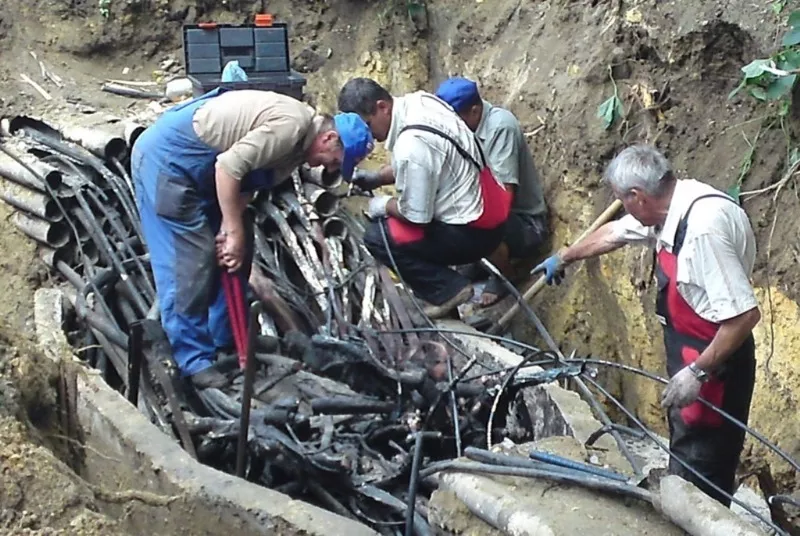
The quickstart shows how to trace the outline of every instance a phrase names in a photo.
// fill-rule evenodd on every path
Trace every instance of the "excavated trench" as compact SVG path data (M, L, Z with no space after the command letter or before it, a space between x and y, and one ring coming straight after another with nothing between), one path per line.
M539 529L567 533L610 522L626 533L680 534L671 521L693 534L713 534L716 520L755 534L756 529L725 510L688 520L684 504L700 500L684 489L685 501L664 501L668 477L640 488L649 458L633 450L645 438L614 426L588 384L606 395L589 360L567 360L552 340L545 351L501 337L487 337L459 322L433 324L387 269L378 267L360 242L360 222L339 204L342 180L300 167L282 188L258 197L250 207L256 227L254 270L259 274L249 313L249 348L221 358L218 367L232 381L227 388L195 391L179 377L156 315L154 286L133 205L127 149L142 128L124 122L65 127L19 115L8 120L0 164L7 202L35 223L12 218L15 226L38 244L40 255L64 283L36 292L36 326L43 348L72 346L88 369L64 368L58 385L60 429L81 448L71 462L90 485L103 486L115 481L121 489L96 491L103 499L126 503L106 512L136 534L160 519L173 531L216 524L212 534L233 528L246 533L314 533L346 532L391 534L405 523L416 535L458 529L447 497L457 497L471 513L496 530L536 534ZM566 493L590 521L555 512L536 496L537 482L558 482L557 498ZM530 307L523 308L545 340L550 338ZM745 501L744 508L768 525L768 516ZM557 384L575 386L590 405ZM55 217L43 210L49 199L59 207ZM509 501L509 491L520 486L528 491Z
M569 242L607 205L607 197L598 184L597 173L617 148L634 140L655 141L669 153L679 171L726 189L738 172L738 155L747 148L742 140L760 139L745 187L764 188L781 175L787 139L776 129L762 131L756 119L760 112L742 100L731 105L717 97L733 88L740 68L756 50L771 51L765 35L773 30L772 13L745 2L730 2L725 10L716 3L671 2L653 9L640 2L620 2L616 7L604 2L570 6L548 1L529 6L512 0L471 5L443 0L428 3L427 19L410 21L401 10L371 3L356 12L333 3L325 9L275 1L271 9L294 25L293 47L311 61L304 68L309 78L309 94L322 109L335 110L335 89L352 75L372 76L398 94L423 87L431 90L446 74L464 74L478 80L486 97L507 106L519 117L536 156L553 214L554 244ZM81 350L80 357L104 372L79 373L75 385L79 394L73 414L87 447L79 450L85 463L79 472L95 486L118 482L120 491L145 490L157 495L143 498L97 493L85 490L92 511L109 509L115 519L127 519L132 533L151 532L165 522L171 533L214 533L219 524L256 532L327 531L343 519L267 491L198 465L178 445L180 435L171 422L173 413L154 373L149 370L152 393L142 383L141 398L152 396L164 407L140 407L146 419L116 394L103 387L103 381L123 395L127 394L126 341L114 332L85 334L85 321L70 323L77 331L68 338L76 349L111 344L112 351ZM601 262L588 263L570 275L570 287L549 291L535 305L561 346L657 372L663 361L651 314L646 259L633 252L620 252ZM759 240L760 264L756 276L757 291L770 321L761 323L756 333L760 367L751 422L791 455L797 453L794 387L797 367L791 359L796 349L797 295L791 269L796 222L790 218L778 222L774 245L770 225L777 202L755 197L744 204L754 221ZM486 534L493 530L476 521L482 503L502 506L497 513L553 511L556 519L539 520L559 533L597 530L598 526L620 527L613 534L642 533L643 529L624 521L616 500L604 505L618 518L604 521L595 510L586 510L588 524L566 527L557 525L560 519L572 519L599 495L572 496L560 488L531 488L531 482L499 479L507 488L482 480L450 482L419 508L434 525L465 534L477 523ZM591 411L570 401L553 405L552 387L521 388L512 402L511 418L504 420L502 407L495 428L502 428L517 441L540 440L550 434L577 436L580 444L602 423L592 420L584 437L554 415L577 412L581 423ZM89 30L60 38L60 51L85 51L94 46L136 50L144 39L150 49L170 41L170 26L182 18L155 16L151 28L125 13L126 7L114 1L110 18L103 23L88 12L81 14ZM103 267L102 249L79 221L76 229L83 240L74 240L72 230L43 228L38 220L16 215L12 220L54 247L43 249L45 262L53 265L62 260L82 277L78 245L89 262ZM595 378L648 425L663 432L657 383L629 372L616 372L601 366ZM235 417L241 385L235 385L232 407L225 399L210 400L221 416L214 422L194 422L186 415L187 427L211 428L212 446L224 472L235 473ZM797 471L757 441L748 442L745 470L758 470L759 479L777 477L778 490L793 490ZM379 413L375 420L417 413L419 402L396 404L397 378L366 390L351 374L354 390L341 370L332 378L349 389L340 394L393 402L395 413ZM604 132L594 116L597 107L611 89L608 73L611 65L627 114L613 130ZM137 303L126 282L119 279L106 282L107 301L116 302L121 295L125 304L111 313L117 323L126 326L128 317L141 317L149 302ZM95 95L85 101L73 101L77 87L85 98L94 79L82 66L63 93L74 105L55 111L54 117L81 115L88 100L103 108L108 102ZM321 213L329 237L342 240L352 222L346 217L340 222L329 216L331 197L302 191ZM11 192L16 208L50 221L59 218L51 198L39 195L20 200L18 193ZM11 280L22 282L47 280L41 269L33 276L20 272L20 265L32 264L31 259L11 251L4 264ZM484 349L487 367L510 367L519 364L519 356L494 346ZM23 84L1 98L15 109L36 107L38 96L26 97L29 88ZM545 345L528 318L519 314L512 330L519 339ZM297 248L304 253L324 257L313 233L309 233L310 245L295 222L287 221L291 233L298 235ZM28 22L25 9L0 19L0 40L9 28L11 37ZM291 255L283 255L279 261L290 269L292 286L311 287ZM413 444L400 434L392 439L402 450L391 447L379 453L392 464L392 457L413 451ZM73 285L65 285L62 299L85 307L99 307L91 291L85 304ZM339 507L319 490L302 489L302 499L335 510ZM450 399L441 403L445 415L436 427L453 442ZM391 506L369 498L367 505L397 522L403 518ZM205 16L237 22L246 2L239 2L230 10ZM259 371L258 381L268 383L272 371L293 372L274 360ZM555 452L583 461L590 460L593 453L560 445ZM313 308L323 307L318 297L327 282L317 278L317 289L305 290ZM99 213L100 232L111 237L118 232L106 214ZM119 154L118 148L95 155L112 174L119 168L106 157ZM298 492L286 474L269 475L284 491ZM261 216L268 235L287 236L272 218ZM524 487L528 491L521 502L508 506L496 497L515 494ZM452 456L455 445L429 447L432 458ZM1 307L30 308L30 302L9 292L9 302ZM354 433L336 425L333 429L358 449ZM442 368L421 360L416 364L441 379ZM605 401L605 406L619 422L631 423L623 413ZM600 463L626 472L626 463L600 457ZM115 243L121 258L135 264L125 243ZM557 431L536 432L536 422L552 422ZM479 484L488 494L477 499L465 492ZM305 403L295 412L317 417L312 403ZM780 200L783 213L797 208L785 195ZM473 391L457 401L466 415ZM326 433L324 424L317 435L299 437L320 443ZM467 359L453 351L453 367L457 371ZM87 202L99 212L103 198L93 199L87 194ZM575 500L576 510L561 511L557 505ZM53 31L45 9L41 21L50 36ZM427 326L407 304L414 325ZM59 163L61 175L75 174L69 164ZM39 160L52 150L39 146L34 156ZM255 402L255 413L276 401ZM380 296L382 277L374 276L374 287ZM124 29L115 42L109 29ZM163 362L157 351L144 357ZM725 173L720 173L720 162L731 162ZM402 499L406 492L400 484L394 490ZM96 520L89 515L79 518L88 525ZM277 203L278 209L290 216L292 211ZM558 499L552 503L541 502L547 495ZM482 387L497 388L494 378ZM125 203L112 208L125 214ZM146 423L160 423L161 433ZM340 531L364 530L350 525ZM48 91L59 91L45 80ZM200 524L190 520L197 511ZM70 430L68 421L57 430ZM116 134L127 140L124 128ZM764 252L769 241L773 255ZM13 27L6 23L22 16ZM136 76L150 76L136 68ZM394 357L383 363L395 366ZM385 396L392 381L392 396ZM477 368L467 376L485 372ZM127 263L125 270L139 270ZM281 420L288 413L280 407ZM349 273L356 265L344 265ZM376 163L385 155L377 152ZM196 399L181 408L191 408ZM659 458L651 452L645 458Z

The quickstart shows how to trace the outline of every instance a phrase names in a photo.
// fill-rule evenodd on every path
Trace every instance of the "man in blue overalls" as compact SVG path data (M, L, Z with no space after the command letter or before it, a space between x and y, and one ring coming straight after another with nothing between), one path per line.
M225 376L212 367L218 349L231 346L232 337L225 299L218 271L221 267L237 274L240 284L244 286L248 278L251 261L252 224L246 218L246 207L255 191L271 188L286 179L296 167L303 163L337 171L349 179L355 165L373 149L373 140L368 126L357 114L320 115L304 103L277 93L253 90L225 91L218 89L167 111L137 139L132 152L132 173L144 237L150 253L161 313L162 325L172 346L173 356L183 375L189 377L197 388L220 387L226 383Z

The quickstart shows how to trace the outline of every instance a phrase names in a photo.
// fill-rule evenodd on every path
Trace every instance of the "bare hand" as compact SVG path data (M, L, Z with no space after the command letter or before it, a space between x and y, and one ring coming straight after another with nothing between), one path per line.
M228 269L229 272L235 272L240 268L244 260L245 242L244 231L240 223L237 225L228 225L223 221L220 233L217 235L215 243L218 261L220 265Z

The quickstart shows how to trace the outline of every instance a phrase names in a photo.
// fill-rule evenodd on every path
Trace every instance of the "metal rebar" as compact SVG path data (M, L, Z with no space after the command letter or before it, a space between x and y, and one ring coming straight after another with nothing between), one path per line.
M250 306L249 313L247 359L245 365L239 432L237 447L236 468L236 476L244 477L251 406L256 367L255 351L258 333L258 317L261 312L261 303L257 301Z
M415 507L417 491L420 475L419 473L422 455L422 449L423 443L426 438L441 438L441 432L431 432L419 431L414 434L415 441L412 462L411 473L409 481L406 516L405 519L405 536L413 536L414 530L414 521Z
M128 375L127 388L127 398L134 406L138 406L139 387L141 372L141 365L143 357L143 327L142 322L138 321L129 325L128 356L127 371Z

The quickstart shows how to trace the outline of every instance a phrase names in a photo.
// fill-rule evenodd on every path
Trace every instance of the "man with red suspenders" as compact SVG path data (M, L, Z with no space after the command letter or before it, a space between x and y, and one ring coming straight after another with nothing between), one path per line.
M652 146L638 145L623 150L609 165L604 177L629 214L603 226L583 240L560 251L535 268L533 272L543 272L549 282L557 281L562 265L610 252L628 243L648 244L656 249L658 291L655 311L663 327L670 381L662 396L662 407L668 408L671 451L728 495L735 493L735 474L745 435L742 429L697 400L699 396L746 424L754 385L755 367L753 329L760 319L758 304L749 280L756 254L755 239L747 214L730 197L706 184L693 180L676 180L664 156ZM711 497L729 507L730 500L708 483L686 469L672 458L669 471L691 481Z
M501 242L511 205L511 195L491 173L476 137L448 104L430 93L420 91L394 98L372 79L356 78L345 83L338 97L340 111L358 113L369 126L375 139L385 143L392 155L391 164L386 166L370 181L362 181L357 184L367 190L394 183L398 197L379 195L370 200L368 215L373 222L366 231L365 244L374 257L391 268L397 267L399 274L417 296L428 303L425 312L432 317L442 317L473 296L471 281L448 266L472 263L491 254Z

